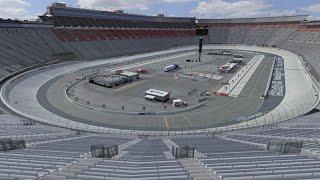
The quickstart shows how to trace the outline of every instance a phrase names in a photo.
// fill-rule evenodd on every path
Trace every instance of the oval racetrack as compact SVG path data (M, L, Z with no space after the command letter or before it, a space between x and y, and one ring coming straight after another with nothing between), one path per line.
M68 128L93 132L110 133L124 133L128 134L137 133L148 133L152 134L173 133L187 133L185 132L173 132L125 130L91 125L74 121L70 119L63 117L57 113L53 113L42 106L38 101L37 94L41 87L49 81L62 75L66 75L77 70L89 67L103 65L107 63L126 61L131 59L173 52L177 52L196 49L196 47L185 47L176 49L146 54L110 59L76 63L64 65L58 65L37 69L20 75L12 79L5 84L1 90L1 98L6 106L19 115L41 122L52 125ZM318 90L309 76L302 63L297 55L288 51L272 48L249 46L238 46L210 45L203 47L206 49L233 49L268 53L280 56L284 59L285 79L286 93L281 103L277 107L267 114L258 118L238 124L208 129L199 129L186 132L189 133L196 133L207 132L247 127L252 126L257 126L274 122L287 120L307 113L315 107L318 103Z

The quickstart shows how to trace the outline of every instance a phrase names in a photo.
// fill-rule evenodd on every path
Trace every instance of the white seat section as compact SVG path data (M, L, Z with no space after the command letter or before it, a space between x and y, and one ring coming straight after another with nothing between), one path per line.
M320 162L315 158L309 155L289 154L278 154L270 152L267 152L265 148L228 140L218 138L204 137L191 137L179 138L180 137L171 139L178 145L189 144L192 146L197 147L198 151L202 153L204 157L198 158L207 168L211 168L217 175L223 179L269 179L290 179L309 177L316 177L320 169Z

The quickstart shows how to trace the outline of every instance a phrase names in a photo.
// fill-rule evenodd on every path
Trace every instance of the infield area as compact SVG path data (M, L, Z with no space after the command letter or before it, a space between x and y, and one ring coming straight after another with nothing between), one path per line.
M174 55L163 58L162 57L152 58L146 61L129 64L122 64L115 66L105 66L92 68L74 72L54 79L45 84L39 91L37 96L39 101L45 108L74 121L100 126L124 129L146 130L184 130L217 127L237 123L249 116L256 115L261 115L267 112L261 112L264 102L261 98L267 86L270 73L275 56L271 55L265 55L263 60L259 65L247 83L246 83L237 97L214 95L213 92L217 89L221 87L221 83L227 81L239 71L243 69L251 59L260 55L259 53L234 51L233 53L243 54L243 63L236 69L229 73L224 73L218 72L218 67L233 60L234 56L218 55L212 55L208 49L205 51L201 62L196 62L197 54ZM108 88L89 83L88 78L83 77L95 73L111 73L117 70L124 70L134 72L141 68L146 69L147 74L140 74L140 79L136 81L112 88ZM158 89L172 93L168 102L154 102L148 101L144 98L145 94L148 89ZM171 64L178 64L180 69L169 72L164 72L164 67ZM188 104L187 106L179 107L173 107L172 102L175 99L180 99ZM269 103L269 110L276 106L278 103ZM65 86L70 86L66 93Z

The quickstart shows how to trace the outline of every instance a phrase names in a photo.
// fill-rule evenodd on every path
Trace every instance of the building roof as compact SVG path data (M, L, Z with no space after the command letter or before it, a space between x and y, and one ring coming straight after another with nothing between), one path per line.
M129 71L124 71L119 75L128 76L126 77L131 77L139 75L138 73Z
M106 19L125 20L142 21L163 22L173 22L184 23L188 22L189 23L195 23L196 19L195 17L165 17L161 15L159 16L142 15L125 13L118 11L119 12L106 11L89 9L79 8L67 7L66 5L65 7L61 6L55 6L54 4L50 6L49 5L47 14L54 16L74 17L87 18Z
M170 92L163 91L154 89L149 89L149 90L145 92L147 94L157 96L164 97L170 94Z

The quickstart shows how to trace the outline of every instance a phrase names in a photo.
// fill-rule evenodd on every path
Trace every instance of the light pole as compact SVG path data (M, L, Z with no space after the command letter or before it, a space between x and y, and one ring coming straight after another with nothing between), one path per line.
M199 38L199 51L198 49L199 57L198 62L201 62L201 56L203 43L203 39L201 35Z
M198 62L201 62L201 57L203 42L203 36L209 35L208 34L208 27L206 26L197 26L196 31L196 35L199 36L199 51L198 49L199 57Z

